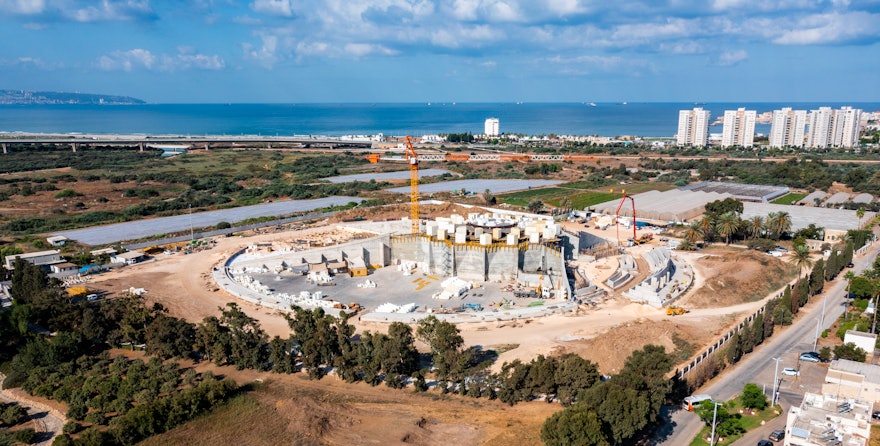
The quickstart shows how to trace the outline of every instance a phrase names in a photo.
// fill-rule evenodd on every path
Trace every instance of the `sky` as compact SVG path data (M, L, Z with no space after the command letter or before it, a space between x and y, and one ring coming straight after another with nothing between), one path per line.
M152 103L459 102L749 102L880 101L880 0L279 0L0 0L0 89L94 93L133 96Z

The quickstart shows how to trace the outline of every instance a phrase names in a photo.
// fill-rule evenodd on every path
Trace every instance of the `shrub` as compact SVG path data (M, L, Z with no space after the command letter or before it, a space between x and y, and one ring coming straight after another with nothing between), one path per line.
M54 197L57 199L75 197L82 195L71 189L65 189L56 193Z

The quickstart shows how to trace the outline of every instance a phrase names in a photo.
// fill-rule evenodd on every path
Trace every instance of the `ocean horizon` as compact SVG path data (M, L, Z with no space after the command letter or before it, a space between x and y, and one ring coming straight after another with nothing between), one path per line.
M706 103L682 102L574 103L480 103L424 102L420 103L384 103L194 104L92 105L0 105L0 133L167 135L185 136L214 135L250 135L273 136L312 135L336 136L349 135L422 135L444 133L482 133L484 120L491 117L500 119L500 132L533 135L577 135L671 137L677 132L679 110L700 107L710 111L713 122L725 111L742 107L762 113L786 107L810 111L825 106L836 108L851 106L868 112L880 111L880 102L728 102ZM758 123L756 133L768 134L771 125ZM710 127L710 133L721 133L721 126Z

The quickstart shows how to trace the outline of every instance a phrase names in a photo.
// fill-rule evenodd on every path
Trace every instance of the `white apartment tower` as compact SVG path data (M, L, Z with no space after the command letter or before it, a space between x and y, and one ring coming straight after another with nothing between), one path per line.
M710 112L699 107L692 110L681 110L679 116L679 122L677 136L677 144L681 146L687 145L696 146L706 146L708 138L708 128L710 116Z
M807 133L807 147L812 148L843 147L858 147L861 127L860 123L862 110L849 107L843 107L839 110L833 110L829 107L821 107L817 110L811 111L809 118L809 125Z
M752 147L754 144L754 139L756 115L756 111L743 108L739 108L736 110L726 110L724 113L724 118L722 136L722 147L730 147L734 146L745 147Z
M861 127L860 125L862 110L849 107L843 107L839 110L835 110L832 132L832 145L836 147L858 147Z
M771 148L794 147L803 147L804 143L804 133L807 117L805 110L793 110L790 108L783 108L780 110L774 110L772 116L771 131L769 137L769 145Z
M495 137L499 136L499 118L489 118L485 120L484 127L484 135L491 137Z

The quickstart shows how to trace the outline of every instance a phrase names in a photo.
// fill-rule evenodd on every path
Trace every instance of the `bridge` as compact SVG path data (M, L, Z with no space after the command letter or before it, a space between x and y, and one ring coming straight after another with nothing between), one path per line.
M0 147L5 155L11 147L20 146L32 147L41 146L69 147L74 153L80 148L93 146L134 147L142 151L148 148L161 148L166 145L172 148L202 148L208 150L212 148L251 147L272 149L274 143L276 148L293 145L299 148L371 148L374 141L366 139L304 135L284 136L226 136L220 135L196 136L76 136L44 137L43 136L14 136L0 138Z

